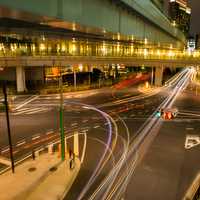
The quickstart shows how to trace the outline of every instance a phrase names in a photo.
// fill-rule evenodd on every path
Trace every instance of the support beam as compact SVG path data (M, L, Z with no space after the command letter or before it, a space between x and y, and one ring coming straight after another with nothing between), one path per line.
M16 74L17 88L17 92L22 92L26 91L25 78L25 72L24 67L20 66L17 66L16 69Z
M156 67L155 72L155 86L162 86L163 74L163 67Z

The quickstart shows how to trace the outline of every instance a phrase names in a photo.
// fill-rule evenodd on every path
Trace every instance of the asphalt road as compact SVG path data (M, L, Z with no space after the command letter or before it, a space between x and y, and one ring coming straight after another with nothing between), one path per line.
M141 163L137 168L128 186L123 199L150 200L178 200L183 198L195 178L199 172L200 167L200 159L199 155L200 147L199 145L189 149L184 148L187 135L195 135L200 136L200 128L199 124L200 120L200 99L200 95L196 96L195 92L190 90L190 86L177 100L174 106L177 107L180 112L188 112L192 114L196 114L198 116L179 114L176 120L164 122L159 132L159 134L149 149L148 152Z
M87 141L86 156L82 165L81 170L66 199L77 199L83 188L89 188L84 194L84 200L88 198L114 167L123 155L128 147L128 133L131 141L135 138L138 131L147 118L155 111L160 104L170 93L171 89L166 89L161 91L157 94L152 96L150 95L145 98L134 99L136 95L140 94L135 88L131 88L123 91L114 91L110 89L103 89L96 91L65 96L65 106L64 119L65 129L67 134L73 133L77 130L87 132ZM16 98L15 102L18 106L17 110L11 114L11 124L12 136L15 152L15 159L37 147L59 137L58 128L59 130L59 119L58 115L59 95L48 95L46 96L30 96ZM165 162L157 162L153 156L159 154L150 148L144 160L139 166L131 179L125 194L125 199L162 199L164 185L160 184L160 189L156 197L148 198L144 194L143 189L147 187L146 183L152 184L152 175L147 173L152 170L146 171L147 177L142 169L150 169L142 166L149 161L153 166L157 164L164 164ZM174 132L178 133L180 121L172 121L163 125L168 134L164 133L164 139L159 139L161 132L153 144L158 140L161 148L167 148L159 153L161 158L170 157L166 155L165 151L172 149L173 163L165 161L169 165L176 166L176 173L173 171L173 167L166 167L166 178L170 168L174 173L168 177L168 183L171 176L178 174L178 169L176 161L180 159L180 152L173 149L176 147L169 148L170 144L160 143L160 140L165 142L170 141L171 135L167 136L170 133ZM2 124L0 135L0 146L4 156L9 156L8 151L5 151L7 147L7 142L5 117L1 114L0 119L3 123ZM111 119L111 124L112 128L111 133L112 137L109 144L109 124L104 116L97 110L88 109L82 104L93 105L108 114ZM184 188L184 186L176 187L172 188L177 192L176 196L183 190L178 188ZM120 100L130 98L129 101L119 103ZM119 102L108 106L105 106L108 102ZM110 153L105 151L109 145ZM156 178L160 180L159 173L159 169ZM152 192L151 187L148 187L149 194ZM179 138L174 136L173 142ZM159 180L157 184L155 188L158 190ZM185 111L190 108L181 108ZM180 102L184 101L180 96ZM183 184L179 180L179 185ZM31 101L26 104L27 100ZM190 107L195 108L195 105ZM69 148L74 147L69 145ZM101 156L105 153L104 157Z

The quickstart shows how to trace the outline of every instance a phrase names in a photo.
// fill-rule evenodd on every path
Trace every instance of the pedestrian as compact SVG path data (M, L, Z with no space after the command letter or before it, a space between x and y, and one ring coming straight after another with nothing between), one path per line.
M69 163L70 169L73 169L74 167L74 160L75 159L71 158Z
M32 150L32 159L35 160L35 152L36 151Z
M71 158L73 153L71 149L69 149L69 158Z

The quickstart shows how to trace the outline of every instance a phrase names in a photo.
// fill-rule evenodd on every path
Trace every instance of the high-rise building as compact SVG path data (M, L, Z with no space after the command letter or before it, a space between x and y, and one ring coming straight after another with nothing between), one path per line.
M169 0L169 16L171 20L173 25L176 26L180 29L186 34L188 34L190 27L191 9L188 5L187 0Z
M152 0L152 1L163 13L164 9L164 0Z

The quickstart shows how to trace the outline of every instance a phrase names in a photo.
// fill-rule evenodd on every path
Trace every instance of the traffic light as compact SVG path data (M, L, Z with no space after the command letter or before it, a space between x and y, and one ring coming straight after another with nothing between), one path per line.
M171 112L165 112L164 117L165 120L171 120L173 117Z
M167 109L169 108L163 109L163 108L159 110L158 110L155 115L157 118L161 118L162 116L162 119L167 120L171 120L177 116L178 110L176 109Z
M156 112L156 117L160 118L161 116L161 112L159 111Z

